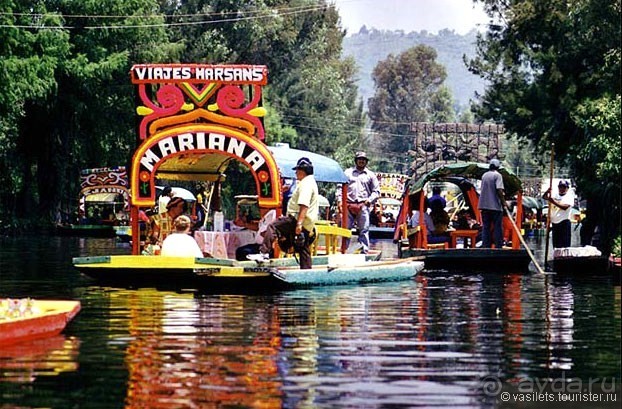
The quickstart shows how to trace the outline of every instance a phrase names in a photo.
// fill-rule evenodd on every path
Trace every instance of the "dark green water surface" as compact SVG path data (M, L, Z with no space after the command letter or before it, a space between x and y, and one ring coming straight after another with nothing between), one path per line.
M110 239L100 239L42 236L0 240L0 296L81 300L82 310L60 336L0 348L0 408L403 408L440 407L451 408L526 407L502 401L500 391L519 387L524 396L541 386L563 388L571 382L591 383L603 390L620 383L620 287L608 276L561 277L536 274L457 274L449 272L424 272L411 281L359 286L341 286L257 294L213 294L180 288L173 291L104 287L79 274L71 265L72 256L129 253L129 248ZM615 403L558 407L620 407L619 394ZM391 242L376 242L376 246L393 252Z

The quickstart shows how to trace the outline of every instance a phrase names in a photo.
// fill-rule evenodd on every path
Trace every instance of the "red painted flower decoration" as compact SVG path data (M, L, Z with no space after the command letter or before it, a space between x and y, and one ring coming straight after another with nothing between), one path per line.
M150 180L150 173L145 171L144 171L140 173L140 177L139 175L141 181L146 182Z
M265 171L261 171L259 172L258 173L258 178L261 183L265 182L269 180L269 176L267 172Z

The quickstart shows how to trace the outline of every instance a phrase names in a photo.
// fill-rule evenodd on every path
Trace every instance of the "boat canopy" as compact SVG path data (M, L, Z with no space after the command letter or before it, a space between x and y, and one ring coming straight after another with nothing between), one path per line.
M158 167L158 177L169 180L181 180L192 181L196 180L207 181L223 181L225 177L224 173L233 158L224 154L216 153L206 154L202 153L191 152L169 158ZM292 179L296 178L293 168L301 157L308 157L313 162L315 179L319 182L344 183L348 180L342 168L335 160L319 154L299 149L290 148L288 144L279 144L268 147L278 166L282 177Z
M196 201L196 198L194 194L188 190L180 187L171 187L172 192L173 192L175 197L180 197L185 200L188 201L192 202ZM159 192L165 188L162 186L156 186L156 188Z
M314 176L317 182L342 183L346 183L348 180L341 166L334 160L325 156L308 151L290 148L288 144L278 144L275 146L269 146L268 148L272 153L279 168L282 177L292 179L296 178L295 172L292 168L296 165L298 160L302 157L306 157L312 162L314 169Z
M449 164L443 165L436 168L416 180L413 177L408 184L407 194L413 194L421 191L428 182L434 180L445 179L453 177L461 177L469 179L476 179L481 180L482 175L489 170L489 165L484 163L464 162L465 163ZM508 196L513 196L523 189L520 179L507 168L501 167L499 171L503 177L505 191Z
M168 157L158 168L158 177L163 179L179 181L206 181L213 182L218 180L223 181L225 177L224 173L231 161L234 160L231 156L221 153L214 152L209 154L191 151L180 155Z
M115 193L94 193L96 194L91 194L84 197L85 202L91 204L112 204L119 203L123 204L125 202L117 200L119 194Z

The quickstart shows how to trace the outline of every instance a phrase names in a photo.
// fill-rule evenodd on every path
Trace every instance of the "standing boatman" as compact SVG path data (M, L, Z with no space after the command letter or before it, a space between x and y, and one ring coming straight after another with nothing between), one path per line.
M503 211L509 207L505 199L503 177L499 171L501 165L499 159L491 159L489 165L489 170L482 175L481 182L481 188L478 207L481 213L482 227L482 248L490 248L493 243L496 249L501 249L503 245Z
M368 253L370 245L369 237L370 217L370 208L380 196L380 187L377 175L366 167L369 161L364 151L356 152L354 160L356 166L346 169L345 174L348 179L347 193L348 223L348 228L352 228L355 222L358 229L358 243L362 253ZM339 208L341 209L341 190L338 188L336 196ZM346 244L350 244L348 239Z
M558 194L552 194L550 186L542 197L549 202L549 206L552 206L551 220L553 248L563 248L571 246L571 226L570 215L574 202L574 198L572 194L568 194L569 184L566 180L561 180L558 185Z

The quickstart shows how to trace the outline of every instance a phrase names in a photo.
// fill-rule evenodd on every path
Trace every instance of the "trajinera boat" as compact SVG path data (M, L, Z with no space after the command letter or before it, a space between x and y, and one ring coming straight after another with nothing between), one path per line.
M499 170L503 178L507 202L515 204L515 225L504 214L504 236L505 244L502 249L489 249L477 247L481 228L481 216L478 206L479 195L476 186L477 182L489 168L489 164L466 162L439 166L417 180L411 179L408 184L403 198L394 239L398 246L399 257L424 257L426 270L439 269L470 271L500 271L527 272L530 261L530 257L526 249L522 248L516 227L520 226L523 214L521 181L509 169L502 167ZM429 235L424 216L427 210L426 190L431 190L431 186L440 186L453 196L447 202L449 228L440 238Z
M376 175L378 179L380 188L380 196L374 205L373 210L371 214L369 232L370 238L382 238L391 239L395 230L396 221L398 217L401 204L401 198L403 195L405 186L409 178L406 175L398 174L377 172Z
M255 184L257 215L263 216L274 208L277 215L282 214L282 180L295 178L294 166L301 157L308 157L314 166L317 183L342 183L342 194L347 188L345 174L336 161L322 155L290 148L286 143L268 147L264 142L265 133L261 119L267 112L262 105L262 86L267 83L267 67L254 65L149 64L133 66L131 70L132 81L138 88L140 103L136 111L142 118L139 124L139 143L132 157L129 175L131 195L130 206L132 254L73 258L73 265L82 273L100 280L131 282L138 285L160 282L214 288L230 284L237 287L321 285L411 279L424 265L416 260L379 260L379 254L361 255L345 255L345 241L352 233L327 220L316 223L317 238L312 249L313 269L300 270L295 256L275 249L275 258L265 263L234 260L235 247L255 242L256 230L238 228L222 223L221 184L227 182L225 172L229 164L238 162L247 168ZM207 201L208 223L193 234L207 258L184 258L142 254L146 244L140 240L139 213L155 206L156 184L163 180L210 184Z
M87 169L83 169L80 174L80 193L77 220L60 220L56 228L57 234L66 235L92 237L112 237L125 234L128 230L129 216L127 209L129 198L128 182L126 169L123 165L116 167L110 167Z
M66 326L80 311L80 301L67 301L24 299L0 299L0 345L4 345L55 335L63 331Z

